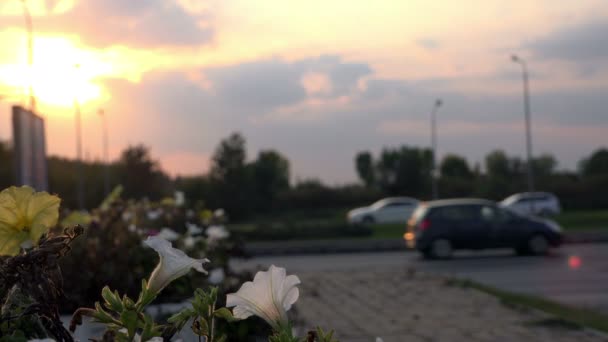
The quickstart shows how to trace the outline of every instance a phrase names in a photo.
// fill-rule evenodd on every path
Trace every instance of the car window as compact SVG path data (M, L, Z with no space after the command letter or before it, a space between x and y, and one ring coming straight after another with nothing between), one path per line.
M517 219L520 217L517 213L510 210L509 209L497 208L497 210L499 213L499 217L500 217L505 221L512 221Z
M492 206L486 206L481 207L481 216L483 220L491 222L504 222L512 220L518 217L515 214L508 210L506 210Z
M478 219L479 213L478 215L479 210L478 206L469 206L471 205L464 206L449 206L438 208L437 217L447 220L455 221L459 221L472 220Z

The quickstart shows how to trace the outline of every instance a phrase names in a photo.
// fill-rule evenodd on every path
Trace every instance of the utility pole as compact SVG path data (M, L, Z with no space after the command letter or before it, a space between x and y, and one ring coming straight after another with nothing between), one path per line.
M533 192L535 187L534 184L534 179L532 163L532 145L531 122L530 104L529 93L529 85L528 81L529 75L527 65L525 61L521 58L516 55L512 55L512 61L521 65L522 69L523 87L524 110L525 120L526 144L527 175L528 191Z
M77 196L78 206L80 210L85 210L84 197L84 170L82 156L81 118L80 106L76 94L74 94L75 123L76 125L76 140L77 160L76 160L78 172L77 179ZM74 64L77 71L79 70L80 66L79 64Z
M25 24L28 35L27 40L27 51L29 74L29 108L31 112L35 112L36 107L36 103L32 85L33 81L33 28L32 19L27 5L26 0L21 0L24 13Z
M442 99L437 99L434 104L433 108L431 112L431 136L432 158L431 172L432 188L432 198L435 200L439 198L438 191L438 174L436 158L437 150L436 122L436 114L439 108L442 104Z
M103 109L99 109L98 113L102 121L102 144L103 148L104 170L104 190L105 196L109 196L109 167L108 144L109 146L108 140L108 136L107 119L105 113Z

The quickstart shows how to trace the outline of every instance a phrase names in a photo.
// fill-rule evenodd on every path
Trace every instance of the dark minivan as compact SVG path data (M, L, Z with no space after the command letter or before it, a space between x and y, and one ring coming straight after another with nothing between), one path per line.
M421 203L413 213L404 236L408 248L415 248L428 258L450 258L454 249L514 248L519 254L545 255L551 247L560 246L562 239L561 229L557 223L547 219L532 217L523 217L488 200L478 199L451 199Z

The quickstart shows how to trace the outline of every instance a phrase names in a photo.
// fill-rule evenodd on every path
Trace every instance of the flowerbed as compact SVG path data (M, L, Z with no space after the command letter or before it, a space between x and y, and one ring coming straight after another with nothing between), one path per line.
M228 266L228 258L239 251L238 244L223 227L223 212L197 214L182 207L179 201L168 199L159 203L121 201L119 188L97 209L90 213L66 213L58 226L60 201L58 197L26 187L12 187L0 192L0 341L25 341L38 339L73 341L72 333L82 323L83 317L90 317L105 326L104 336L90 337L108 341L168 341L180 330L188 328L205 341L245 341L251 335L268 337L271 342L296 341L334 341L331 334L318 329L303 337L294 336L287 312L299 297L299 277L286 274L286 269L273 266L256 274L250 282L251 275L233 273ZM146 308L153 303L175 298L191 298L191 305L161 321L147 313ZM88 304L75 310L69 330L62 325L59 314L68 308ZM198 271L191 276L191 269Z

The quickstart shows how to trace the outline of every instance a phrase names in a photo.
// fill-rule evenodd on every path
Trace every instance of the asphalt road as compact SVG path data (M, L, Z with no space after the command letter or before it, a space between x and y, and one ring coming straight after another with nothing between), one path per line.
M416 252L397 252L287 256L277 256L259 257L245 261L239 260L232 263L235 269L263 267L273 264L287 268L288 275L303 272L342 270L362 270L378 268L414 268L419 271L432 272L467 278L496 287L515 292L539 295L564 303L597 309L608 314L608 244L580 244L566 246L553 251L548 257L516 257L511 250L501 250L489 252L458 252L453 259L444 261L428 261L421 259Z

